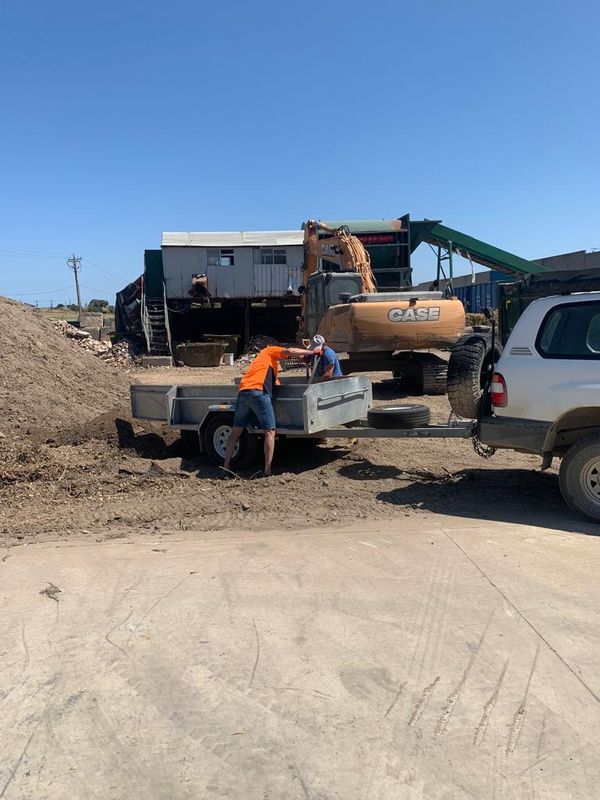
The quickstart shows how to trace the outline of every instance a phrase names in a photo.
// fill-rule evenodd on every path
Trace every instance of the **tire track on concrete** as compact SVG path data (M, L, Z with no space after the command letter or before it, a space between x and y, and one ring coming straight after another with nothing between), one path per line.
M491 716L496 706L502 685L506 674L510 659L506 659L502 670L498 679L494 690L490 698L485 705L483 711L481 719L476 728L473 741L474 745L480 745L483 741L488 728Z
M547 721L548 711L546 711L543 716L541 730L537 746L536 758L540 760L542 748L545 743Z
M440 676L436 676L433 682L426 687L421 694L421 696L415 707L412 715L407 723L409 727L414 727L421 717L436 687L440 680Z
M486 624L483 632L478 642L473 648L466 667L460 680L453 691L449 695L445 706L436 726L435 735L440 736L444 733L453 714L456 706L461 696L472 668L479 653L488 631L495 613L495 608L491 614Z
M385 712L384 717L387 718L396 705L398 700L400 697L403 691L406 686L406 682L400 683L400 685L391 703Z
M255 621L253 618L252 623L256 639L256 652L255 659L251 675L248 686L249 690L252 686L257 668L259 663L260 657L261 648L259 636Z
M537 664L541 646L541 644L538 644L529 674L522 701L514 716L510 727L505 754L510 759L517 747L525 721L527 712L527 704L530 687Z
M534 625L499 586L497 585L477 563L446 530L443 530L444 535L456 546L490 585L500 594L505 601L557 658L584 688L595 701L600 704L600 697L585 681L568 662Z

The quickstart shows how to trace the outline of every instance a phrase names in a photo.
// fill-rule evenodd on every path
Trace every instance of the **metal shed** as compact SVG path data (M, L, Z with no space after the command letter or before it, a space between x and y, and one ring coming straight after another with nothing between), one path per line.
M206 274L208 278L208 289L214 299L260 299L286 296L290 289L295 294L302 280L303 246L303 231L225 231L221 232L164 232L162 238L163 267L167 299L186 299L192 284L192 276L196 274Z

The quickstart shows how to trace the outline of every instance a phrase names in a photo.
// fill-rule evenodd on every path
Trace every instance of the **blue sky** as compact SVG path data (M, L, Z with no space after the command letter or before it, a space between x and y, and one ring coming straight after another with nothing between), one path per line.
M592 2L445 0L308 4L277 2L169 2L2 0L0 7L0 70L2 191L0 195L0 293L43 304L75 298L65 258L73 251L83 257L83 297L107 296L141 272L144 248L159 247L162 230L295 229L307 218L429 217L529 258L600 246L598 187L600 172L599 49L600 4ZM422 247L416 254L417 280L428 279L434 263Z

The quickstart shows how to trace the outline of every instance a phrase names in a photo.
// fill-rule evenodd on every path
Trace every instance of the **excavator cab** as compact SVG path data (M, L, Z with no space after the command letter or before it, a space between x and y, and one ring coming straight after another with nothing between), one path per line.
M348 272L318 272L308 277L306 289L306 333L310 338L318 332L319 325L327 310L331 307L348 301L349 297L359 295L362 290L362 282L360 274Z

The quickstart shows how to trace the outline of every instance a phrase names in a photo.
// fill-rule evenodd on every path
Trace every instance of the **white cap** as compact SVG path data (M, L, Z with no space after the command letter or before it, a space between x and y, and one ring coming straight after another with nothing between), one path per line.
M317 334L312 337L311 344L311 349L314 349L322 347L325 343L325 338L321 335Z

